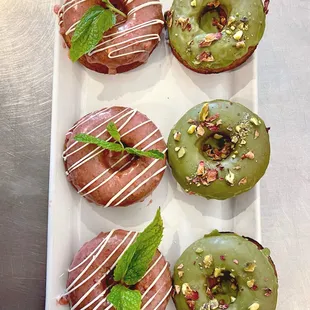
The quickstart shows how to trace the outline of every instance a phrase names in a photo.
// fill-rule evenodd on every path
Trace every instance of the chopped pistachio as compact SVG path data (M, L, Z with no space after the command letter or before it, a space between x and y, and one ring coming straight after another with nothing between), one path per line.
M178 274L179 278L182 278L184 274L184 271L178 271Z
M178 131L174 133L174 140L179 142L181 139L181 132Z
M241 128L238 124L235 128L237 132L240 132Z
M175 287L175 290L176 294L179 294L181 289L182 288L178 285L173 286Z
M234 16L230 16L228 19L227 25L230 26L234 21L235 23L236 19Z
M236 300L236 298L232 296L230 297L231 303L234 303Z
M255 282L255 281L256 280L252 279L248 281L247 280L247 285L250 289L251 288L254 286Z
M254 138L255 139L257 139L259 136L260 135L258 131L256 130L255 129Z
M235 143L235 145L238 141L239 140L237 136L233 136L231 139L232 143Z
M235 283L232 283L231 286L232 290L236 291L237 289L237 287Z
M255 157L254 153L251 151L247 152L246 154L242 155L241 159L242 158L243 159L247 158L248 159L253 160Z
M205 121L205 120L207 117L209 113L209 104L207 103L205 103L202 108L199 114L199 120L201 121Z
M215 268L214 272L214 276L215 278L219 277L222 271L221 268Z
M232 158L235 159L236 157L235 153L233 156L232 154Z
M213 262L213 256L211 255L206 255L203 260L204 266L206 269L210 268Z
M218 134L214 134L214 138L218 140L222 139L224 137L222 135Z
M194 1L191 1L191 5L192 7L196 7L197 3L196 0L192 0Z
M214 298L215 299L210 300L209 304L210 306L210 308L211 310L218 309L219 305L219 304L218 300Z
M203 252L204 250L202 248L198 248L194 251L198 254L204 253Z
M236 48L244 48L246 46L245 41L241 41L236 43Z
M230 277L235 278L235 275L232 273L230 273Z
M229 131L233 131L234 130L230 127L227 127L228 132Z
M256 263L255 261L253 262L247 262L246 264L246 268L245 266L244 271L249 272L254 272L254 271L256 267Z
M197 176L201 176L204 175L205 171L205 165L204 161L200 161L200 162L197 169L196 174Z
M233 36L233 38L237 41L238 41L242 38L243 34L243 31L241 30L237 31Z
M229 30L225 30L226 34L231 35L232 33L232 31L228 29Z
M216 122L216 126L218 126L222 125L222 120L220 119Z
M200 124L197 129L197 133L199 136L203 136L205 134L205 130L204 129Z
M230 28L233 32L236 28L235 26L231 26Z
M234 184L234 180L235 176L234 173L233 173L229 170L228 169L228 173L225 177L225 179L229 184L233 185Z
M247 182L247 178L246 177L242 178L239 182L238 185L245 185Z
M183 269L184 265L185 264L181 264L177 266L177 270L179 270Z
M256 303L254 303L247 309L252 310L258 310L259 308L259 304L255 302Z
M183 147L182 146L178 152L178 158L180 158L184 157L184 156L186 152L185 148Z
M238 25L238 29L243 30L244 30L244 23L243 22Z
M197 127L196 125L192 125L188 128L187 133L189 134L193 134L195 131Z
M175 147L175 151L178 152L180 149L180 147Z
M256 118L254 117L253 116L250 120L250 122L257 126L260 125L261 122Z
M193 290L189 287L191 286L187 283L183 283L182 286L182 293L185 295L189 294L187 293L190 292Z

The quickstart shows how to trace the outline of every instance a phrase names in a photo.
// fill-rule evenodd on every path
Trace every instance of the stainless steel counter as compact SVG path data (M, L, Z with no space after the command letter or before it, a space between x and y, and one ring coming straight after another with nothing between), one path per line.
M50 0L2 0L0 8L0 108L0 301L0 310L31 309L44 309L47 209L50 125L52 84L54 21L52 10L54 1ZM309 83L310 67L310 0L273 0L270 7L267 32L258 50L259 76L259 107L261 115L271 127L272 151L272 162L261 184L262 218L263 240L265 245L271 248L280 278L280 295L278 309L310 309L310 270L308 261L310 256L310 142L308 130L310 131L310 87Z

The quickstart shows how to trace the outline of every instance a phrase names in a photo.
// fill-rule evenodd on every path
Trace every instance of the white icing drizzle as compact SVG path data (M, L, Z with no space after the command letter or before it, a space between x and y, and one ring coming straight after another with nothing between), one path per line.
M129 247L134 241L138 233L136 232L135 232L133 237L128 244L121 254L120 254L115 262L107 272L103 274L103 276L83 295L71 309L72 310L73 310L91 293L95 287L99 285L101 282L109 273L116 265L118 261ZM94 272L81 282L69 292L65 294L69 294L82 285L94 276L109 260L116 252L126 240L132 232L128 232L128 233L119 245L115 248L104 262L98 266L96 270L94 270Z
M86 0L80 0L76 2L76 0L72 0L67 2L59 9L58 16L60 20L59 24L61 24L63 22L63 18L66 12L67 12L74 7L83 2L88 1Z
M148 6L154 5L158 5L162 6L162 4L158 1L148 1L150 2L146 2L134 8L128 12L127 16L129 16L135 13L141 9L142 9Z
M143 299L153 287L161 277L164 272L168 266L168 262L166 262L165 266L163 268L156 278L154 280L151 285L147 288L145 292L143 293L142 298Z
M154 159L151 164L147 167L139 174L134 178L124 187L115 195L114 195L106 205L105 208L109 207L113 202L114 201L123 193L136 181L143 175L160 160L158 159ZM166 148L163 153L164 153L168 150Z
M147 301L141 309L142 310L144 310L154 299L164 286L166 284L163 284L157 292Z
M116 204L114 205L117 206L129 197L140 188L150 180L154 177L162 172L166 169L166 166L163 167L155 172L155 173L148 178L146 179L137 186L129 193Z
M65 160L70 156L74 154L87 146L90 143L86 143L84 144L79 148L68 154L67 155L66 153L75 145L80 142L75 141L75 142L68 147L64 152L66 154L65 157L64 158ZM109 122L113 119L118 116L123 112L127 110L128 108L126 109L105 121L94 128L88 132L86 133L89 134L90 134L96 130L101 127L105 124ZM137 110L136 109L132 110L131 110L113 122L116 124L124 118L129 115L132 114L126 121L129 122L132 117L133 117ZM95 136L98 138L106 132L108 132L107 131L106 127L104 130L97 135ZM118 129L121 130L121 127ZM124 123L122 126L124 127Z
M150 268L149 268L145 274L141 279L140 281L142 281L142 279L144 279L149 272L154 268L163 256L161 253L160 255Z
M159 308L169 295L171 293L172 287L170 287L170 288L164 297L161 301L153 310L157 310Z
M107 237L105 237L91 253L81 262L73 268L72 269L68 269L68 271L69 273L75 270L81 266L93 256L97 250L101 249L100 248L106 240Z
M93 304L99 299L104 296L104 294L113 286L111 285L109 286L101 293L89 303L86 305L81 309L79 310L84 310L91 306ZM107 298L102 299L105 301L106 299Z
M83 193L83 197L91 193L96 190L110 180L120 171L128 166L131 162L132 161L129 161L120 168L117 170L112 174L105 180L97 186L88 192L84 194ZM151 146L151 145L155 144L161 140L163 140L163 137L158 138L160 139L155 140L148 145L148 146L141 150L145 151L147 147ZM111 168L109 168L106 170L102 172L102 176L103 175L107 172L112 168L117 165L123 159L122 157L119 161L111 166ZM126 155L123 157L127 157L130 155Z
M99 147L83 157L71 166L66 172L67 175L77 168L79 167L94 157L95 157L104 151L105 150ZM152 121L148 120L134 127L125 133L121 135L121 139L122 138L133 131L150 122ZM99 152L98 152L93 155L92 154L97 150L99 150ZM88 156L91 155L93 156Z
M67 287L67 291L71 289L74 285L82 276L90 267L92 264L96 259L102 251L106 245L108 241L114 232L114 230L112 230L108 235L104 242L101 246L98 252L92 258L90 262L83 270L75 280ZM67 294L68 294L75 290L76 288L72 289L74 290L68 292Z

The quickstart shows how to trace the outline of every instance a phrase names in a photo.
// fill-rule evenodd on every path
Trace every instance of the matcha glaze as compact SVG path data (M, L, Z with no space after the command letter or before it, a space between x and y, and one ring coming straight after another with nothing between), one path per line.
M268 249L264 249L259 245L252 241L233 233L221 233L214 231L194 243L186 249L175 265L173 278L175 290L174 300L177 310L183 310L190 309L197 310L218 309L241 310L255 310L259 309L266 310L276 310L278 283L275 268L269 255L270 253ZM211 304L211 308L207 307Z
M168 140L168 159L175 179L187 193L199 195L209 199L217 199L221 200L233 197L251 189L260 179L264 174L268 166L270 157L270 144L268 131L262 119L243 105L223 100L217 100L207 103L203 103L192 108L179 120L170 133ZM208 105L208 115L204 123L199 121L199 115L204 105ZM191 127L194 122L196 128L193 133L189 133ZM201 164L204 171L198 169Z
M170 44L172 48L179 56L187 66L196 71L206 70L206 74L208 71L221 72L218 70L227 68L237 62L240 64L240 60L245 59L251 55L263 36L265 28L265 22L268 2L265 8L261 0L192 0L174 0L173 5L167 15L167 21ZM201 44L209 34L217 34L216 39L208 38L209 42L205 45ZM207 54L210 57L200 57Z

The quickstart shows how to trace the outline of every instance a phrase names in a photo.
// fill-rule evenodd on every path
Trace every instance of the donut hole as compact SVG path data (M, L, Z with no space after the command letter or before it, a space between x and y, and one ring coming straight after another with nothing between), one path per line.
M120 172L129 168L131 165L136 159L136 157L125 152L121 153L122 152L115 152L107 150L106 150L102 153L101 160L103 165L113 171L118 171Z
M233 144L229 136L220 133L216 133L208 137L202 142L201 147L201 152L206 159L210 159L216 161L221 161L229 157L232 151Z
M229 305L232 301L231 297L236 298L238 294L239 290L238 282L237 281L233 274L229 271L222 271L221 275L217 277L212 276L207 279L207 285L209 294L218 301L220 305Z
M213 5L207 5L202 11L202 12L199 19L199 25L202 30L207 33L210 33L221 32L226 25L227 23L227 12L226 8L222 5L220 5L216 7Z

